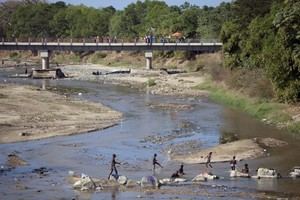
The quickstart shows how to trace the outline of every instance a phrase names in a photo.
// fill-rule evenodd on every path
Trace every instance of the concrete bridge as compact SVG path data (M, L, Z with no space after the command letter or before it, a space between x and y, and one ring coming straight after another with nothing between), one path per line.
M186 51L211 52L215 52L221 50L222 46L222 43L201 43L203 42L195 43L117 43L79 42L22 42L15 41L13 42L6 42L2 40L0 44L0 50L12 51L15 50L22 50L39 51L42 59L42 69L49 69L49 57L51 51L145 51L146 65L147 69L152 69L152 59L153 55L152 52L156 50L159 51Z

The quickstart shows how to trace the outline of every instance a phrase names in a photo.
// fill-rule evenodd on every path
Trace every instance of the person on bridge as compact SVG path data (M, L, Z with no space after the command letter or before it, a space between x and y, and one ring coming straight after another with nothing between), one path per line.
M155 173L155 171L156 165L161 166L159 167L163 168L159 162L158 162L156 158L157 156L157 155L155 152L153 159L153 173Z
M121 163L116 161L116 154L113 154L111 164L111 170L109 174L108 179L109 179L113 172L114 170L116 174L118 177L118 172L116 166L116 164L121 164Z

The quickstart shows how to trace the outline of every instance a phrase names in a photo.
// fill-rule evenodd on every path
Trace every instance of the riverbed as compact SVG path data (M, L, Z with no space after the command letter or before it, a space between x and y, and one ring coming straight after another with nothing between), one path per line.
M7 83L27 84L39 87L74 88L80 88L88 91L80 95L73 93L72 97L103 104L124 114L120 124L109 129L71 136L62 136L40 140L0 145L0 164L4 165L8 154L15 153L29 164L0 174L0 193L1 199L132 199L140 198L145 199L253 199L265 198L269 195L273 197L287 197L298 199L300 195L300 179L231 179L229 175L229 163L223 163L213 164L212 172L224 178L214 181L209 181L200 185L193 185L166 187L153 191L121 191L117 188L113 190L90 193L74 191L66 179L69 170L87 174L93 177L107 177L109 170L111 157L113 153L117 154L117 160L123 163L118 167L119 173L127 176L131 179L139 180L142 176L152 174L151 167L153 154L157 152L159 161L165 167L157 172L159 177L169 177L181 164L169 161L166 150L168 146L186 142L196 142L198 148L206 148L216 146L226 137L241 139L259 137L271 137L288 142L288 146L272 150L266 156L259 159L238 162L239 167L247 162L253 175L258 167L274 168L286 177L291 168L300 164L300 157L298 153L300 149L299 140L293 136L258 121L243 113L216 104L205 97L181 97L154 95L148 91L141 91L134 88L112 84L105 84L101 81L97 82L90 82L82 80L49 80L9 79L6 75L16 73L13 69L1 71L0 81ZM191 178L206 170L204 165L198 164L185 165L186 177ZM189 105L192 109L161 109L149 105L161 105L163 104ZM146 139L155 136L169 138L158 143ZM45 166L47 173L38 175L35 170ZM167 137L176 133L177 137Z

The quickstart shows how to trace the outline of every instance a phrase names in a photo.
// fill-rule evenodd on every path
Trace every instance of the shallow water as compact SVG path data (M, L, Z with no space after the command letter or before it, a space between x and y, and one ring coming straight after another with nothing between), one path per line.
M247 162L255 174L256 167L272 167L278 170L282 175L286 175L291 168L300 164L300 157L298 153L300 149L299 140L293 136L257 121L245 114L214 103L204 98L177 98L152 95L147 92L140 92L135 89L99 83L92 83L83 81L61 80L42 80L8 79L6 74L14 74L14 70L0 72L0 82L14 82L20 84L31 84L41 87L42 83L48 86L63 87L73 87L87 89L89 90L81 96L75 95L73 97L101 103L123 113L124 117L118 125L105 130L71 136L58 137L35 141L0 145L0 165L4 164L8 154L17 151L20 156L28 162L28 166L20 167L0 175L0 196L4 199L69 199L73 198L82 199L132 199L138 197L149 199L172 199L176 198L203 199L213 198L242 199L252 199L247 193L255 193L259 191L273 191L299 193L300 181L291 179L269 180L237 179L230 179L228 171L230 165L226 163L214 164L213 173L220 175L225 179L204 183L211 186L204 189L197 186L189 186L173 187L149 194L142 191L121 192L117 190L93 193L80 193L72 190L66 179L69 170L85 173L91 176L100 177L106 177L109 171L110 160L113 153L117 154L117 159L123 163L118 169L120 173L125 175L132 179L138 180L145 175L151 174L151 160L154 153L158 153L158 159L165 167L158 172L158 177L168 177L178 168L179 163L170 162L164 150L169 145L186 141L196 141L200 143L202 148L210 147L219 144L221 138L224 134L234 135L238 138L269 137L282 139L288 142L290 146L271 151L269 157L262 158ZM193 109L179 111L150 108L149 104L173 103L193 105ZM143 141L146 137L155 135L164 136L171 135L175 132L185 132L181 136L158 144ZM185 165L186 176L191 178L206 168L202 165ZM31 170L44 166L49 169L49 175L40 177ZM174 193L173 190L191 191L206 190L208 195L199 196L188 192L181 194ZM187 128L182 128L182 124L188 122L192 125ZM241 166L246 162L242 161L238 165ZM219 187L210 187L213 185L222 185Z

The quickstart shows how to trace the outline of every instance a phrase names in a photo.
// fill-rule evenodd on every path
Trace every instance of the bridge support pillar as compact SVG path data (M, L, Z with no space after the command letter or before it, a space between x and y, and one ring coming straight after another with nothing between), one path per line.
M49 60L50 52L46 50L44 51L40 51L40 56L42 59L42 67L43 71L45 69L49 69Z
M151 51L147 51L149 52L145 52L146 64L146 68L147 70L151 70L152 68L152 64L153 52Z

